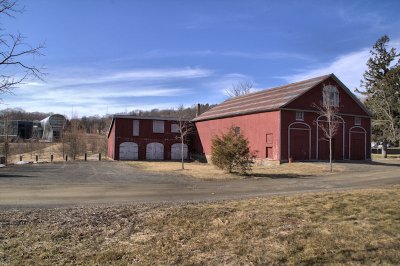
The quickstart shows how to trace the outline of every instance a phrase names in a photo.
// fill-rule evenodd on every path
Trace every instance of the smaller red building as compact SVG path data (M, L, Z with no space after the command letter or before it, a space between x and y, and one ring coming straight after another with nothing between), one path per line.
M327 122L322 117L315 106L327 100L338 109L339 129L333 140L333 156L335 160L366 160L370 159L371 114L357 98L334 74L330 74L298 82L229 99L192 120L196 123L205 154L208 158L211 154L211 144L214 136L223 134L232 126L243 134L249 141L250 149L256 152L259 159L264 159L284 162L290 159L298 161L309 160L329 160L329 143L322 133L319 125ZM326 99L324 95L328 95Z
M113 117L108 136L108 156L115 160L181 160L181 143L179 129L179 124L177 118L155 117L146 117L122 115L117 115ZM184 145L184 159L188 159L189 155L189 150L193 145L187 145L191 142L187 139ZM192 143L196 141L194 137Z

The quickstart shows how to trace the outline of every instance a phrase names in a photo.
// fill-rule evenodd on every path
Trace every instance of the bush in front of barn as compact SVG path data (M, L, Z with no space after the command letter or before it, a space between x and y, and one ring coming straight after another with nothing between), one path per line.
M220 136L214 136L212 140L212 149L211 160L214 165L223 170L225 170L231 173L236 172L240 174L246 174L251 170L254 163L255 154L250 151L249 145L249 141L239 132L235 131L235 127L231 127L227 133Z

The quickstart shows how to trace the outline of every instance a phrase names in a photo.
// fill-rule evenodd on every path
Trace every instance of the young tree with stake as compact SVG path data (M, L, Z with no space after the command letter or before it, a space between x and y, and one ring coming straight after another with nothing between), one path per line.
M190 121L192 117L191 110L185 109L182 105L178 108L177 113L177 123L179 136L177 137L181 142L181 163L182 169L186 169L184 167L184 145L188 137L193 131L193 125Z
M330 171L333 172L333 167L332 140L336 135L338 131L340 123L340 118L338 114L339 101L337 88L333 86L329 85L324 87L323 92L323 101L318 105L314 103L314 107L317 108L319 115L325 119L325 120L318 122L317 121L317 125L321 130L325 139L329 142L329 155Z

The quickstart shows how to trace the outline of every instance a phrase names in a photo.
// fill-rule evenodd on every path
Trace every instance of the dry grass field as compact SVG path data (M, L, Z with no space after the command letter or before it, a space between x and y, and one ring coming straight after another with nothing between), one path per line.
M68 144L64 144L59 142L25 142L23 143L10 143L10 151L8 161L8 163L16 163L20 160L20 156L22 156L22 160L26 162L34 162L36 159L36 154L38 157L38 162L51 162L51 155L53 155L53 161L65 161L64 154L68 154ZM101 135L91 134L87 134L85 138L86 138L86 148L75 157L76 160L84 160L84 154L86 150L88 160L98 160L98 153L102 151L102 159L106 158L104 147L100 147L105 142L105 137ZM69 160L74 159L69 156Z
M217 168L212 164L193 162L185 163L185 170L181 169L181 162L162 161L160 162L142 161L136 161L132 162L128 162L129 165L142 171L157 173L170 173L203 179L226 179L249 178L262 178L267 177L272 178L276 177L285 178L294 178L302 176L319 176L329 174L329 164L317 162L307 163L297 162L289 164L283 164L279 165L275 164L267 165L255 165L251 173L246 176L240 176L228 173ZM338 164L334 166L334 173L345 171L345 166Z
M387 154L387 159L396 159L400 160L400 154ZM372 159L384 159L381 154L372 154Z
M336 193L319 193L285 196L278 196L248 200L190 204L134 205L62 209L16 210L0 211L0 265L53 265L57 264L114 265L138 264L145 265L194 264L229 265L248 264L348 264L354 265L365 264L400 264L400 185L389 188L358 190Z

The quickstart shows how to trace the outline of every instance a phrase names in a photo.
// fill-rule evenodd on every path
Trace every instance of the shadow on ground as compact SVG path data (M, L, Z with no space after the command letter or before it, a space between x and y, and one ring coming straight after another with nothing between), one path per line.
M26 178L28 177L29 178L34 176L25 175L21 175L7 174L0 174L0 178Z
M370 165L387 166L391 166L400 167L400 159L397 164L392 161L395 161L390 159L387 161L338 161L336 162L335 160L334 164L342 164L346 165L347 164L364 165ZM384 159L383 159L381 160L386 160Z
M246 178L260 178L279 179L304 179L308 177L309 177L313 176L311 175L288 174L276 174L258 173L248 173L250 174L246 175Z

